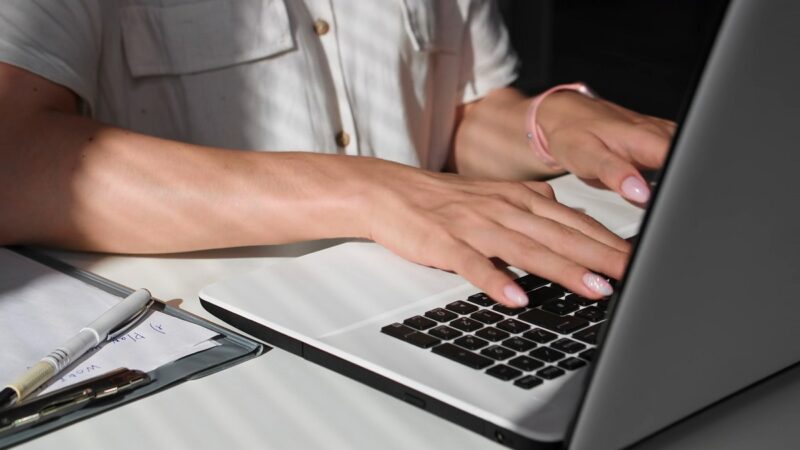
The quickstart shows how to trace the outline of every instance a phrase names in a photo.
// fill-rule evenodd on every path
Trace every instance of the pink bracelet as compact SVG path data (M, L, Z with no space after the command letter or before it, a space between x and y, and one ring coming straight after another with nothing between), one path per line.
M558 85L547 90L534 98L531 103L528 109L526 121L527 127L527 136L528 142L535 156L547 166L553 168L561 168L550 152L547 140L540 126L537 121L537 115L539 107L546 97L555 92L563 90L572 90L593 98L596 96L587 85L580 82L575 83Z

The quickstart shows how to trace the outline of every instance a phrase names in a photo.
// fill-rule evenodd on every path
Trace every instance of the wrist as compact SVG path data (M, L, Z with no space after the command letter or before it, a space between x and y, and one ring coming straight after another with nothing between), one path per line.
M595 94L583 83L574 83L555 86L531 100L526 117L526 129L529 146L535 156L548 167L556 169L561 167L550 152L547 136L552 134L567 118L569 110L576 101L585 101L587 97L594 98Z

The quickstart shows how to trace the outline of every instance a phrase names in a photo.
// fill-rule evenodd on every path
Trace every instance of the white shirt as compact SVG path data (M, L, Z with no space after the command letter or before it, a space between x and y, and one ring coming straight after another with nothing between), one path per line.
M3 0L0 4L0 61L26 69L72 90L83 100L88 114L101 121L151 135L198 144L230 148L278 151L309 151L374 156L438 171L444 164L451 141L456 107L484 96L492 89L508 85L516 76L516 60L494 2L486 0Z

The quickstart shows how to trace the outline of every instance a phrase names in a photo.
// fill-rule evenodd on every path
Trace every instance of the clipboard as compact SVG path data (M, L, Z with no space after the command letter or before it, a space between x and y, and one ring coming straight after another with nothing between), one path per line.
M78 410L33 427L24 429L0 438L0 449L10 447L125 404L150 395L187 381L198 379L233 366L262 354L272 348L190 313L171 306L155 298L150 308L180 319L202 326L219 334L214 340L220 345L189 355L148 372L153 381L146 385L102 402L90 404ZM26 247L6 247L6 248L51 268L118 297L124 297L132 293L132 289L87 271L82 270Z

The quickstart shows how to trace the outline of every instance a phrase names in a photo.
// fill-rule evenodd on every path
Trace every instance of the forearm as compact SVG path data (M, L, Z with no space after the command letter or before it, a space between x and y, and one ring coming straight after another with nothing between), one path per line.
M470 176L512 180L526 180L546 178L561 173L543 165L532 153L526 139L527 130L525 120L528 108L531 100L515 89L505 88L494 91L481 100L461 108L461 119L455 133L449 168L457 173Z
M5 153L0 171L0 210L6 211L0 226L0 244L31 243L86 250L131 253L155 253L261 244L269 244L359 234L345 213L353 203L348 200L347 185L331 177L341 157L294 153L264 153L217 149L164 140L108 126L72 114L53 111L41 111L5 120L0 130L0 152Z

